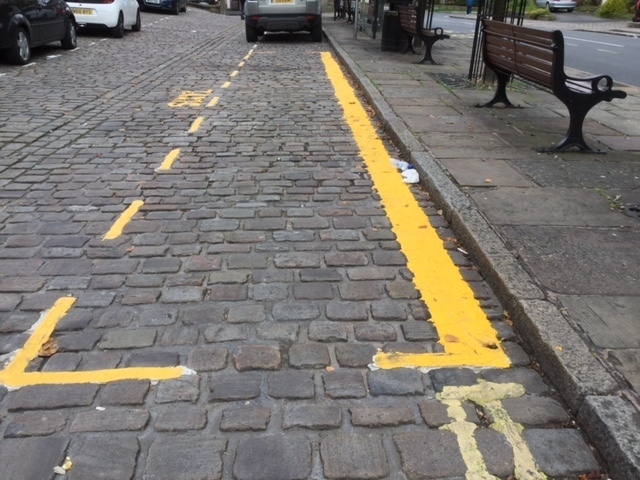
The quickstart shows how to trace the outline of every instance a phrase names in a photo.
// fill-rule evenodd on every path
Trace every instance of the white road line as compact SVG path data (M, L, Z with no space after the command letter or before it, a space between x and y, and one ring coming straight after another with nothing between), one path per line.
M615 44L598 41L589 40L572 37L568 37L566 36L563 38L590 43L594 43L597 44L610 46L622 48L625 46L623 45Z

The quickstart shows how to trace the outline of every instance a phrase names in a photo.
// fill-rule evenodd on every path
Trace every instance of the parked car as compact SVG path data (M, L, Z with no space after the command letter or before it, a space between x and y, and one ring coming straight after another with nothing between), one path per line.
M573 12L574 8L577 6L577 2L572 0L536 0L537 7L544 8L548 9L550 12L554 12L558 10L566 10L569 12Z
M179 15L180 12L187 12L187 0L137 0L142 10L159 10L168 11L175 15Z
M31 48L53 42L60 41L63 48L70 49L76 48L77 44L76 30L77 26L73 13L64 0L0 0L0 52L4 53L9 62L22 65L29 63L31 59Z
M243 14L245 20L246 38L247 42L256 42L258 37L269 31L274 32L278 31L291 32L306 31L310 32L312 41L317 42L322 42L322 31L321 0L245 0Z
M140 9L136 0L70 0L68 3L76 18L78 25L82 28L108 28L111 32L112 36L116 38L122 38L124 35L125 28L131 28L131 30L137 32L141 30L141 24Z

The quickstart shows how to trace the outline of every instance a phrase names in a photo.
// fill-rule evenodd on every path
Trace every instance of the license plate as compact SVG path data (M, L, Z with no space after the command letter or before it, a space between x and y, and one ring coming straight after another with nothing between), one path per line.
M153 4L160 4L160 0L146 0L146 3Z
M271 0L271 3L274 4L294 4L295 2L295 0Z
M76 8L72 8L72 10L74 14L83 15L93 15L93 13L94 11L90 9Z

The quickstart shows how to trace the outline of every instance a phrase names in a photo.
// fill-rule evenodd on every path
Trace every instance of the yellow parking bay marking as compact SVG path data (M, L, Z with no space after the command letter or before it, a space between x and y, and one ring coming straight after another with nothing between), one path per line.
M160 171L164 171L169 170L172 166L174 162L178 157L180 153L180 149L173 149L165 158L161 165L155 170Z
M116 238L121 235L123 230L126 225L138 211L144 203L144 202L140 200L136 200L132 202L132 203L120 216L105 235L104 234L103 240L111 240Z
M214 97L213 97L211 101L208 103L207 107L213 107L218 104L219 98L218 96Z
M176 108L181 107L197 107L201 105L204 101L214 90L207 90L205 91L185 91L180 94L177 98L168 103L168 106Z
M14 389L30 385L57 384L105 383L122 380L132 379L161 380L174 379L186 374L195 374L192 370L182 367L141 367L88 371L66 372L24 372L30 362L37 357L40 349L50 338L58 322L70 309L77 300L72 297L62 297L57 300L52 308L42 313L41 317L32 328L32 332L22 349L19 350L5 368L0 371L0 384L10 389Z
M224 83L223 83L221 87L223 89L224 89L228 88L231 84L232 83L228 81Z
M237 76L239 72L236 70L234 70L230 75L230 77L235 77Z
M472 291L449 256L436 232L411 192L389 160L390 156L376 132L365 110L336 62L328 52L323 52L322 58L327 73L362 156L402 250L408 261L408 268L414 273L414 283L428 307L445 352L433 354L378 353L373 359L378 368L463 366L507 368L510 363L497 338L496 333L474 296Z
M204 117L199 117L195 119L190 128L188 131L188 133L195 133L199 128L204 120Z
M448 415L455 421L440 428L449 430L456 434L462 455L468 470L465 478L481 480L498 480L487 472L485 463L479 450L473 434L476 428L474 424L466 421L466 414L462 406L462 401L469 401L482 407L492 418L491 428L503 434L512 448L514 457L514 475L517 480L543 480L547 478L545 474L539 471L534 459L522 435L524 428L520 424L513 422L502 405L501 400L507 398L522 397L526 392L524 386L513 383L506 383L481 382L475 385L467 386L445 386L442 392L436 395L437 399L448 406Z

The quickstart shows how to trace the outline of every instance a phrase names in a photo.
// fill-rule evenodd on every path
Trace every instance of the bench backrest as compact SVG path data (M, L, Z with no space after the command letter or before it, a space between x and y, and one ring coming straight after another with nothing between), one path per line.
M562 33L558 31L544 31L486 19L482 19L484 40L483 45L483 51L484 59L492 68L496 68L508 73L516 74L523 78L542 85L552 89L557 80L564 77L564 43Z
M417 10L415 6L403 5L398 5L395 7L398 12L400 22L402 29L411 32L416 33L417 17Z

